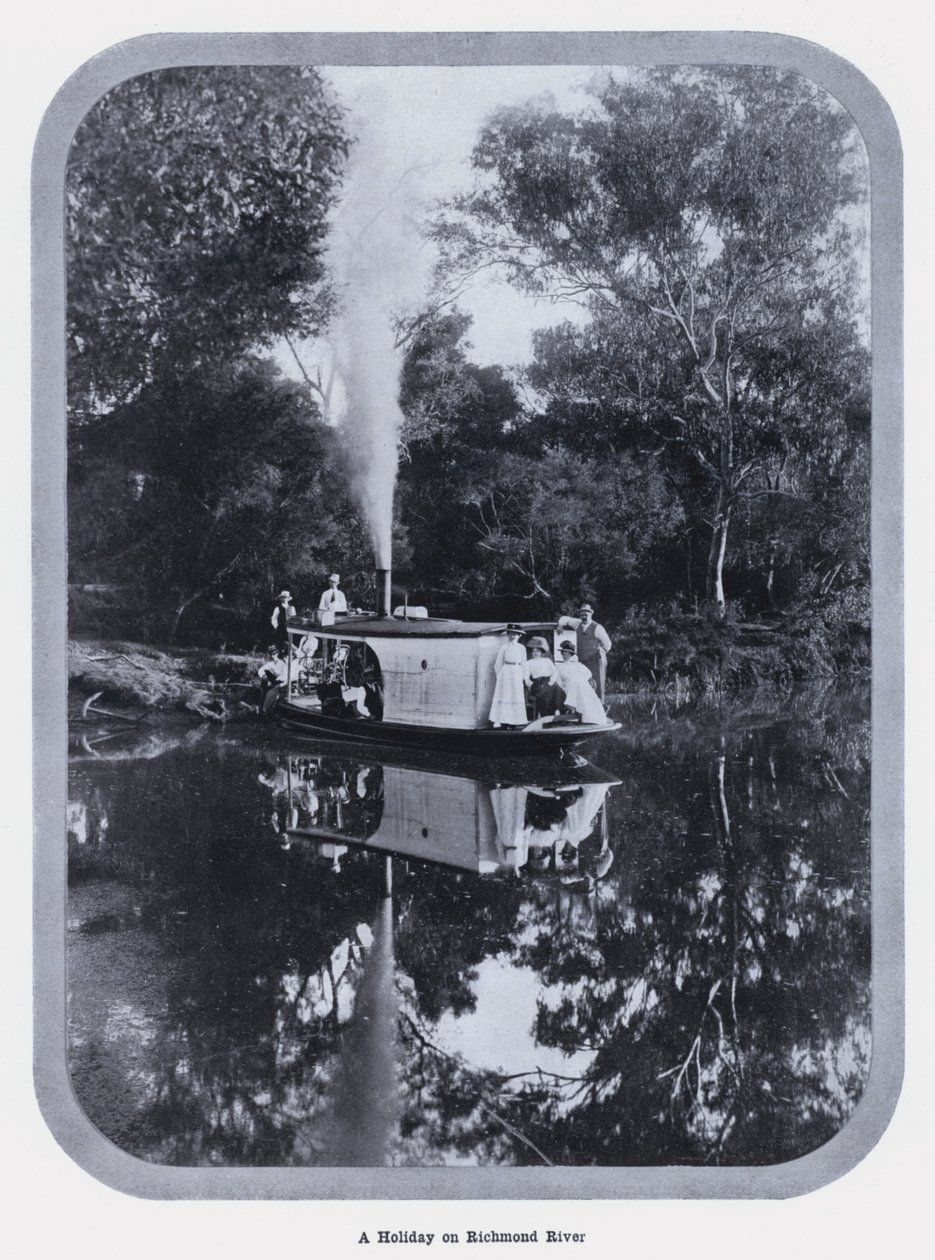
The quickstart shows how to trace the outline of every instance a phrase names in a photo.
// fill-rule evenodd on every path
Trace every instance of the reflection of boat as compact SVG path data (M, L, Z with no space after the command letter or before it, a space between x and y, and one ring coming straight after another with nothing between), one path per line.
M530 871L564 871L577 865L578 849L589 840L596 860L607 846L605 803L609 789L620 782L591 767L576 780L565 775L560 782L487 782L451 772L418 770L389 762L365 762L346 758L290 756L277 781L282 795L282 834L285 842L308 841L334 863L346 848L364 849L407 858L416 858L479 873L522 869L531 860Z
M529 716L525 726L491 728L489 717L495 682L494 664L506 626L501 622L470 622L389 612L389 572L378 572L378 613L358 614L332 620L326 626L297 618L288 625L292 649L288 665L288 679L274 713L287 724L348 740L482 754L495 757L551 751L561 753L597 735L618 729L617 723L586 724L569 715ZM525 624L524 631L555 635L555 624Z

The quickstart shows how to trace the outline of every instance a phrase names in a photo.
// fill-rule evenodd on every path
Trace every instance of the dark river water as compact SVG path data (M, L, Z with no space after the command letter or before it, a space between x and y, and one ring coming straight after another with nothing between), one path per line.
M624 729L588 745L589 765L560 771L547 763L412 762L307 740L269 726L155 731L74 745L70 773L68 955L70 1064L75 1093L93 1123L118 1146L147 1160L176 1165L536 1165L770 1164L792 1159L824 1143L843 1126L861 1094L870 1061L869 716L866 694L826 690L778 701L753 695L724 708L670 708L615 701Z

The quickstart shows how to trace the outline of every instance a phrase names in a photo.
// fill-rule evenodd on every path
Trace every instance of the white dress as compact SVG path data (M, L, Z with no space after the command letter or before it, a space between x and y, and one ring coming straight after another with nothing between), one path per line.
M501 864L518 870L524 866L527 860L527 830L525 826L525 817L527 789L520 786L496 786L489 789L490 798L496 823L497 856Z
M494 665L496 680L489 721L503 725L526 725L527 719L524 684L524 668L527 658L526 649L520 642L507 642L498 652Z
M591 682L592 675L587 666L577 660L562 661L557 666L560 683L566 695L566 703L580 713L584 722L595 724L607 724L608 720L606 713Z

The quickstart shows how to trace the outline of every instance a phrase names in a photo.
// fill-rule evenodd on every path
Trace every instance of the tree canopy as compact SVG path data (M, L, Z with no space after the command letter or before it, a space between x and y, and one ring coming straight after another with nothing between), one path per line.
M214 67L177 68L149 73L120 83L92 108L77 128L66 172L66 201L70 555L72 582L122 585L135 633L173 636L194 603L234 598L261 605L283 581L313 583L352 551L359 524L345 497L332 438L306 390L284 379L272 361L256 354L289 333L312 334L327 323L329 303L323 256L328 214L337 192L348 145L339 108L315 70L296 67ZM237 638L257 632L241 626Z
M592 106L573 115L538 106L501 111L484 129L473 154L478 186L452 203L435 228L449 275L498 264L513 283L533 292L584 304L589 321L541 334L530 379L570 431L583 419L618 452L640 438L650 438L669 474L692 477L693 490L700 486L708 535L707 594L719 612L724 613L723 569L730 521L743 499L794 494L797 458L840 443L848 400L866 387L867 361L860 334L859 205L864 194L861 142L847 114L813 84L798 76L765 67L710 70L656 70L615 79L594 91Z
M289 331L320 328L327 313L321 255L326 216L334 198L347 148L341 112L314 70L296 67L176 67L148 73L118 84L89 111L75 133L66 173L67 316L69 398L73 420L82 420L134 398L163 371L176 373L263 343Z

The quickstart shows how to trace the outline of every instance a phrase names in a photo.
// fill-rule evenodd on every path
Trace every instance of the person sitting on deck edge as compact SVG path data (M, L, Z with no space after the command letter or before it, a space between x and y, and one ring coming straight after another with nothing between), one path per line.
M605 711L597 696L593 676L586 666L576 658L574 644L567 640L560 647L562 660L557 666L559 681L566 695L566 705L577 713L581 721L601 725L607 724L608 719Z
M259 680L261 696L257 711L262 715L266 715L271 711L286 685L288 677L287 655L289 650L287 646L273 643L269 646L267 659L262 663L257 672Z
M549 645L543 637L535 636L529 640L528 647L531 655L523 669L524 677L534 706L536 718L546 717L559 714L565 702L565 695L560 685L556 666L549 653Z

